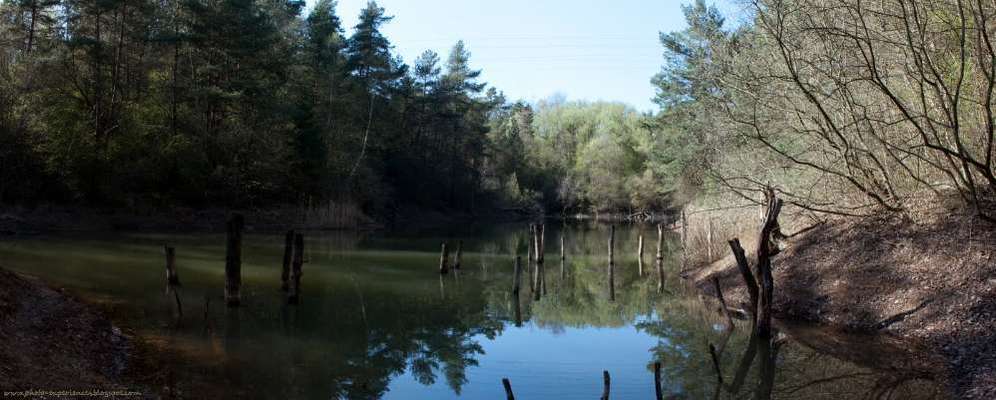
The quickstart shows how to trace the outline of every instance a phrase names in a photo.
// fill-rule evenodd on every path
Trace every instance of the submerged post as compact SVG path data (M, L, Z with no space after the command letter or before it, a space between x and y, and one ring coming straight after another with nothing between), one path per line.
M166 261L166 283L167 281L166 295L173 294L178 316L182 318L183 316L182 304L179 295L178 288L180 284L175 267L175 248L165 245L164 250Z
M657 226L658 235L656 259L655 264L657 270L658 276L658 287L657 289L658 293L663 293L665 285L665 277L663 265L663 235L664 229L662 223Z
M514 295L518 296L520 289L520 284L522 268L521 267L521 257L516 255L514 266L513 285L512 290Z
M613 301L615 300L614 282L614 269L615 265L614 260L614 247L615 231L615 227L613 224L610 229L608 244L608 259L609 263L608 268L608 274L609 290L610 300Z
M507 378L503 378L502 381L503 386L506 393L506 399L509 400L514 400L515 398L511 387L510 380Z
M733 319L727 306L724 295L722 291L721 285L718 277L713 277L712 282L722 309L723 314L727 322L727 329L730 330L734 329L734 324Z
M239 307L241 300L240 292L241 280L241 259L242 237L244 226L244 217L237 213L232 215L227 224L226 262L225 271L226 282L225 289L225 296L227 307Z
M165 245L164 250L166 262L166 280L168 289L174 286L180 286L178 275L175 268L175 248Z
M608 370L603 370L603 392L600 400L609 400L610 396L610 376Z
M446 242L442 243L440 256L439 271L440 274L447 274L449 270L448 267L448 254Z
M561 281L566 277L566 267L565 242L565 238L562 233L560 236L560 269Z
M455 260L453 265L453 269L458 271L461 267L462 259L462 247L463 241L459 240L457 244L457 246L455 256Z
M638 257L638 276L643 277L643 264L644 242L644 238L642 234L638 238L638 249L637 253Z
M294 230L288 230L285 235L284 250L281 277L282 283L281 290L285 292L289 290L289 283L291 263L294 252L293 253L294 238L295 234Z
M535 266L533 279L534 297L534 301L539 301L545 289L544 274L544 246L543 241L545 228L543 224L537 224L534 228L533 242L535 258L536 262Z
M663 400L663 396L661 384L661 367L662 367L660 362L654 362L654 376L655 392L656 400Z
M303 234L295 234L294 239L294 252L291 273L291 286L287 300L288 304L296 305L300 302L301 280L303 274L302 269L303 263L304 243Z

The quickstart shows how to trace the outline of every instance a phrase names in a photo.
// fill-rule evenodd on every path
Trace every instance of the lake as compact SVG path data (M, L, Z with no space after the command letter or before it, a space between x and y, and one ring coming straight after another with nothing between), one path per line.
M607 268L607 225L550 222L546 229L545 293L535 302L526 273L518 299L512 293L514 256L520 254L525 264L528 235L526 224L504 224L483 228L461 227L446 231L394 233L306 233L301 304L288 307L280 288L284 235L248 232L244 238L242 308L228 311L223 303L225 240L224 234L69 234L6 238L0 242L0 266L39 277L83 296L109 303L137 333L176 355L163 361L164 391L177 398L203 398L203 387L212 387L230 398L335 399L505 399L501 379L508 378L518 399L595 399L602 394L604 370L611 374L611 399L654 399L654 364L660 362L663 397L672 399L757 398L849 399L854 398L920 399L947 398L928 369L906 358L911 350L883 338L842 336L804 327L785 327L775 344L754 339L747 321L737 321L735 330L727 331L717 303L679 278L678 239L669 233L665 245L666 291L658 295L654 256L657 232L650 226L629 225L616 229L614 300L610 296ZM177 319L173 297L165 295L163 244L175 245L184 317ZM438 272L440 243L448 242L451 248L463 240L462 269L442 276ZM645 276L638 275L637 237L646 236ZM560 236L565 238L566 261L560 263ZM719 375L709 348L715 347Z

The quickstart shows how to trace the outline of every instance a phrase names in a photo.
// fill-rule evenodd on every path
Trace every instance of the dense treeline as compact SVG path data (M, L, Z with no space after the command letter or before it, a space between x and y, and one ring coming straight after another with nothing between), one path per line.
M735 193L748 200L760 201L762 186L773 184L790 203L808 210L849 215L865 215L882 210L902 211L923 194L957 193L984 218L996 217L990 197L996 185L994 95L996 79L996 7L992 2L901 0L873 2L854 0L761 0L742 3L750 13L743 23L730 30L717 10L700 0L685 8L688 29L661 35L667 63L655 80L662 109L656 120L666 150L658 154L669 173L663 178L687 198L718 191Z
M322 0L304 17L303 2L278 0L6 0L0 12L0 201L9 203L66 202L99 205L154 204L262 206L270 204L312 204L325 201L356 201L372 212L385 212L402 200L410 204L470 210L483 186L480 172L487 149L488 115L505 100L477 80L481 72L470 67L470 52L458 42L446 60L428 51L410 66L403 63L379 29L392 18L372 1L361 13L359 23L348 37L335 12L335 0Z

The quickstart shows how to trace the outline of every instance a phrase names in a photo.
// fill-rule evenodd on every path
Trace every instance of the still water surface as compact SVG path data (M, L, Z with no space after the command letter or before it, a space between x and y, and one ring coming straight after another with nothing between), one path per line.
M611 372L611 399L654 399L653 364L661 362L664 397L676 399L750 398L809 399L891 398L898 399L946 398L925 369L904 360L902 345L879 344L875 338L844 338L819 334L789 335L773 345L752 339L747 323L738 321L735 331L726 331L716 304L679 279L675 237L666 240L666 292L657 295L653 259L655 232L651 227L628 226L616 230L615 300L610 300L607 267L607 227L599 225L553 226L547 226L545 278L546 295L534 302L526 276L518 301L511 292L514 254L525 256L528 236L524 225L499 225L480 230L458 229L449 232L387 233L313 233L306 236L302 305L286 307L279 289L283 247L283 235L247 233L243 255L243 307L233 312L222 307L225 236L216 234L155 234L61 235L7 239L0 243L0 266L38 276L82 294L116 303L140 335L156 339L176 354L164 379L169 392L181 398L199 398L194 392L210 385L231 398L330 399L504 399L501 378L508 377L518 399L594 399L602 393L602 370ZM172 298L164 295L163 243L176 246L184 317L176 324ZM442 277L437 273L440 242L463 240L463 270ZM646 235L645 276L639 276L636 250L638 235ZM716 347L721 379L717 376L708 345ZM566 238L566 262L560 264L560 235Z

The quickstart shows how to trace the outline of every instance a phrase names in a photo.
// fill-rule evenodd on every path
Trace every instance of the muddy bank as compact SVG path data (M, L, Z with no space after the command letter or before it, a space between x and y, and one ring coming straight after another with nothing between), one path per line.
M785 248L774 260L775 314L781 319L808 321L858 332L879 332L923 344L926 351L940 355L937 371L958 398L979 399L996 399L996 228L973 217L958 207L933 205L923 208L914 218L899 214L863 219L835 219L789 240ZM713 276L718 276L731 303L744 305L747 296L731 256L717 262L688 271L685 275L708 291L712 291L710 281Z
M79 302L61 291L56 290L35 279L0 269L0 338L0 391L6 392L32 390L47 391L70 390L85 390L124 391L132 393L128 398L141 398L141 390L124 382L124 375L128 365L129 341L124 334L92 306Z

